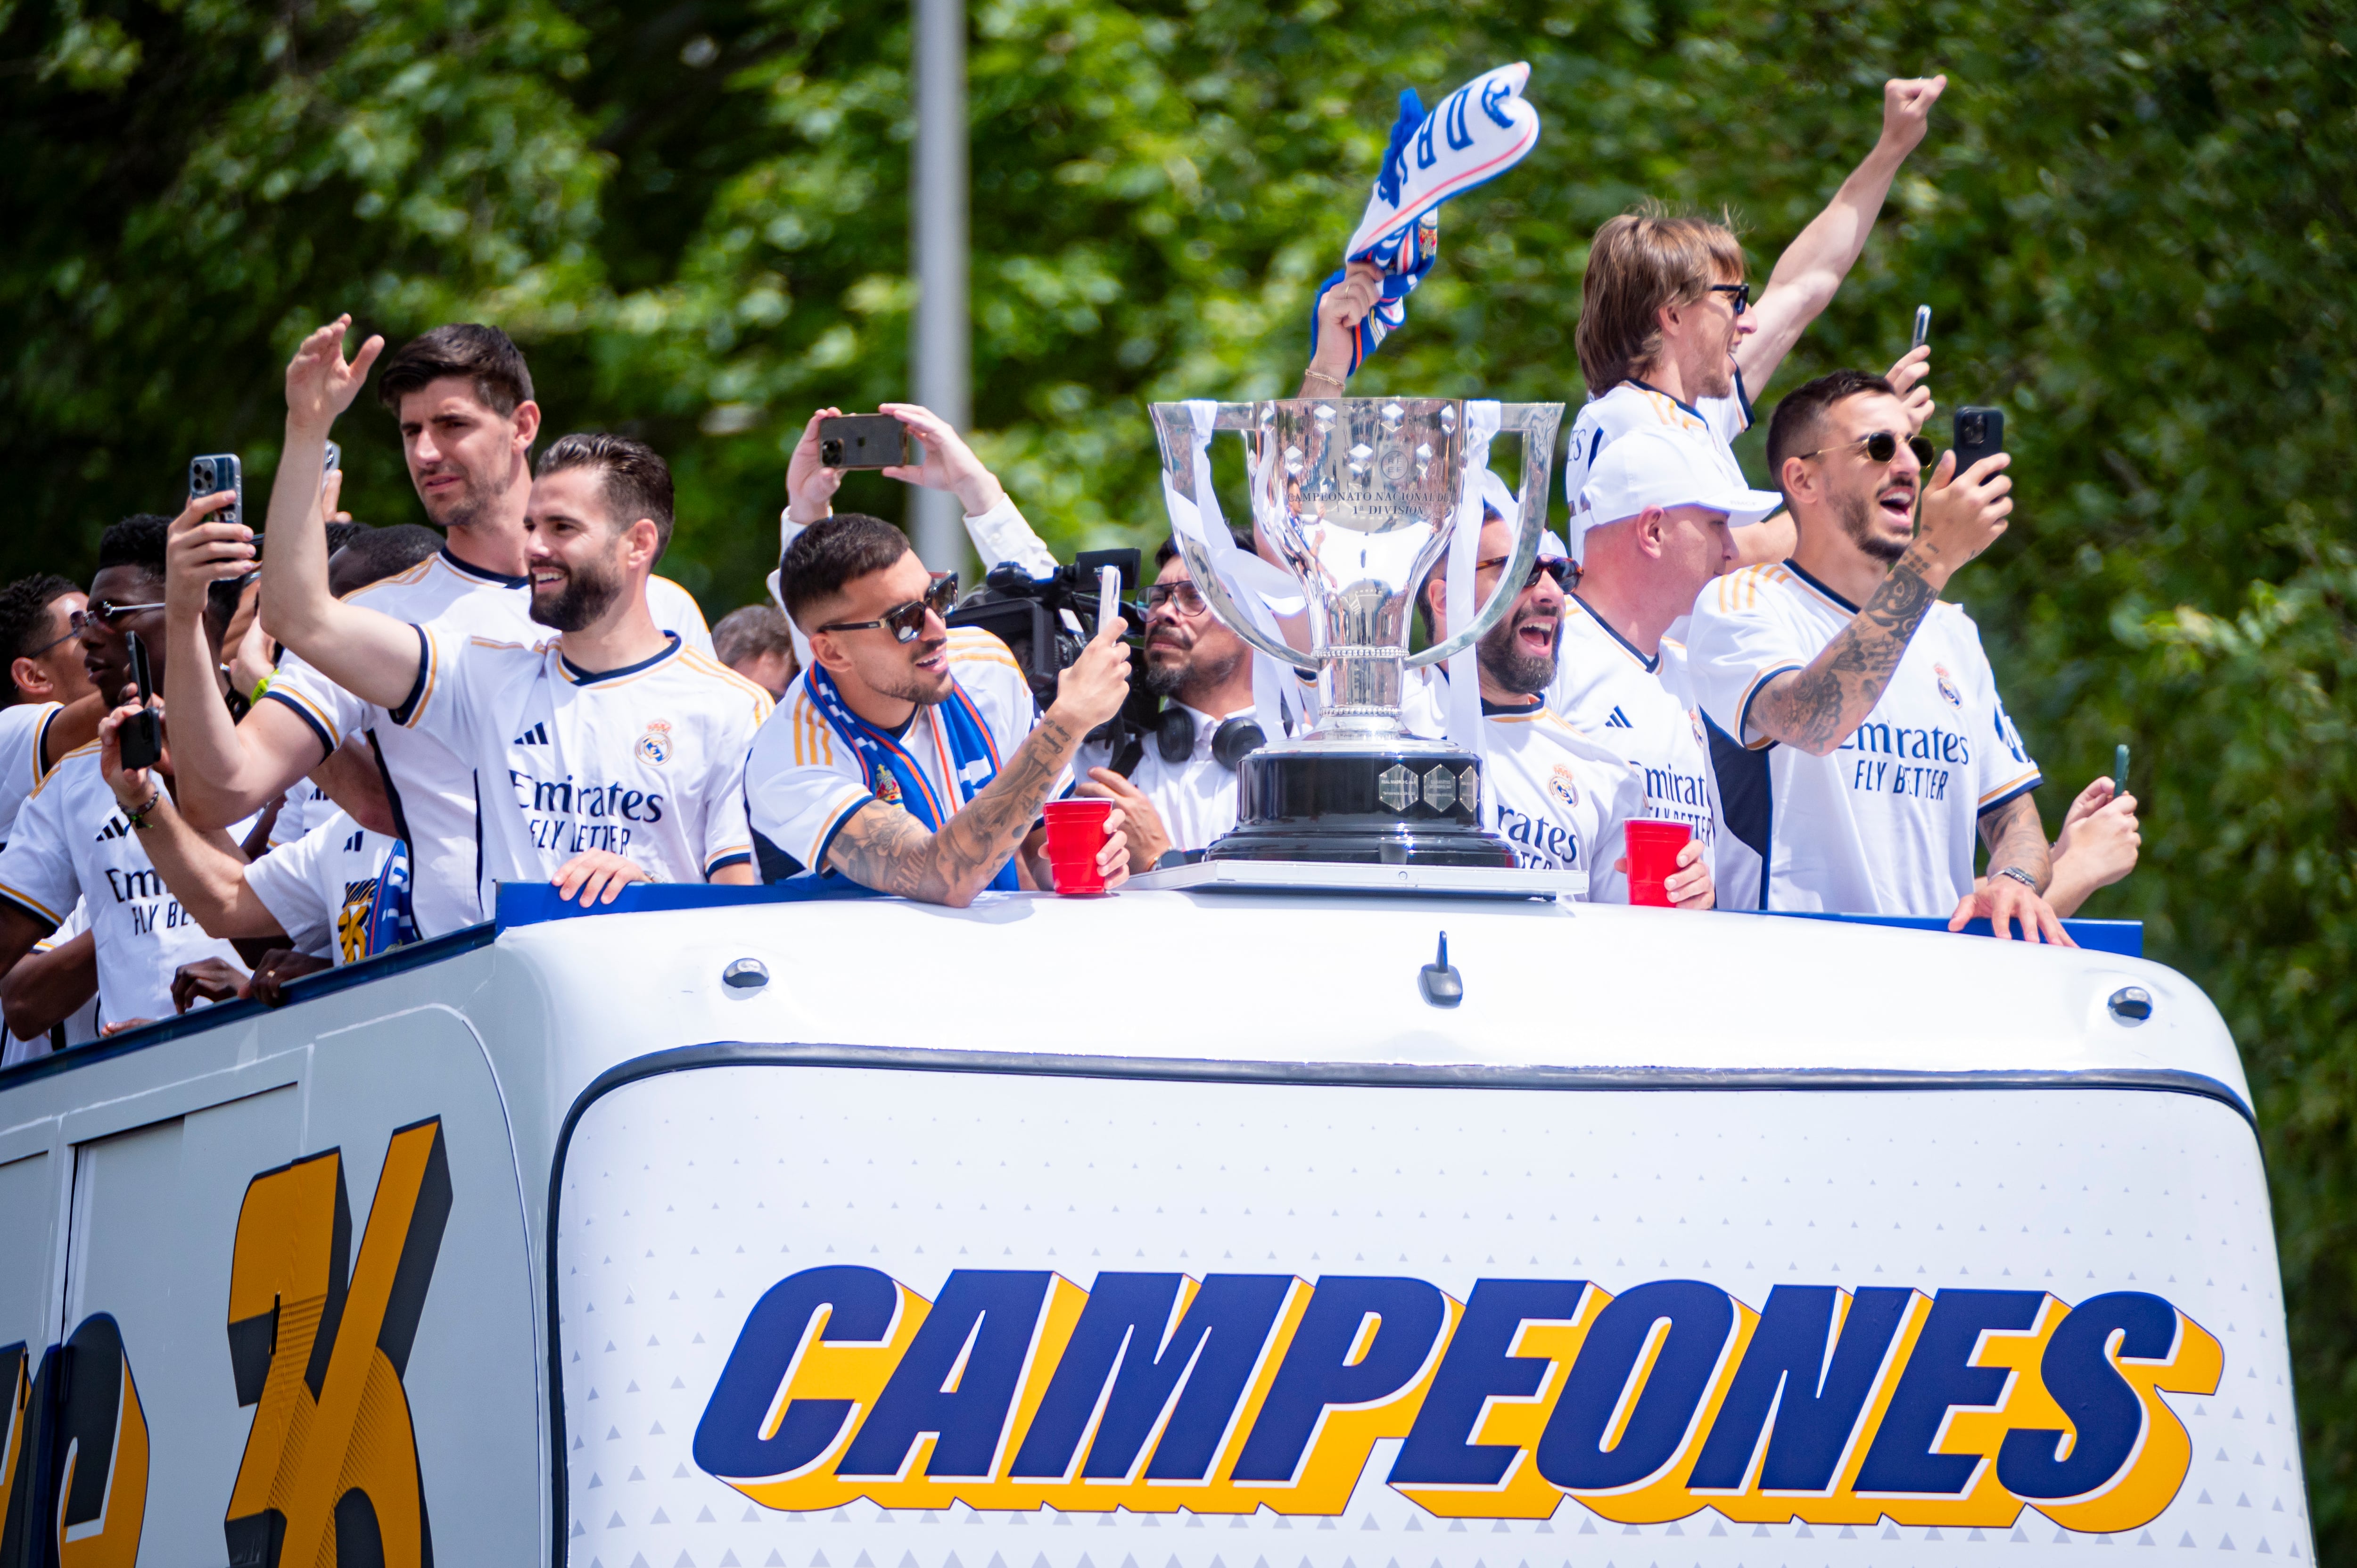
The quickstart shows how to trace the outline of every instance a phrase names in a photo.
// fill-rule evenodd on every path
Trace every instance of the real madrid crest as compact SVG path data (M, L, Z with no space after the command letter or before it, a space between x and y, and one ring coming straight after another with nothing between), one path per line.
M647 728L636 743L635 751L640 760L651 765L661 766L667 762L673 745L670 723L657 718L649 722Z
M1943 665L1935 663L1933 669L1940 695L1953 705L1961 709L1962 702L1960 692Z
M901 790L896 777L888 771L880 776L877 782L876 794L883 803L897 805L901 799Z
M1577 807L1580 799L1575 774L1567 765L1556 764L1552 769L1548 783L1549 791L1566 807Z

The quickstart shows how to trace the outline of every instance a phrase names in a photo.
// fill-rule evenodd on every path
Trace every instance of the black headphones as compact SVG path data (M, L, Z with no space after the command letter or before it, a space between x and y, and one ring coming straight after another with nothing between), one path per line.
M1264 729L1253 718L1234 717L1221 722L1212 737L1213 760L1229 772L1235 771L1243 757L1267 744ZM1196 735L1196 724L1193 713L1175 702L1165 706L1157 722L1156 746L1164 762L1174 765L1186 761L1192 754Z

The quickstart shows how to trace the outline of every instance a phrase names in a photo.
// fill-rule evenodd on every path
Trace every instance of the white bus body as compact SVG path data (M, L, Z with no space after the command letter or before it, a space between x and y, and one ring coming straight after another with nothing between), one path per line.
M2268 1200L2244 1078L2217 1011L2183 976L2142 960L1858 925L1415 895L1135 892L1097 901L1006 896L960 913L881 899L777 903L770 890L653 889L647 910L554 920L544 890L507 889L501 923L340 973L290 1007L207 1012L0 1074L0 1563L558 1563L578 1568L1428 1568L2010 1563L2104 1544L2312 1559ZM1418 984L1444 930L1464 1000L1431 1004Z

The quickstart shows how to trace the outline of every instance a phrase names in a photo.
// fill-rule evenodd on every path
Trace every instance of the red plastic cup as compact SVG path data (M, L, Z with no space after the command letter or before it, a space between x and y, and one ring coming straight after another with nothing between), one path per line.
M1048 802L1043 809L1047 828L1047 849L1057 894L1070 896L1097 895L1107 890L1096 859L1110 838L1106 824L1115 806L1110 799L1073 798Z
M1678 856L1692 838L1692 827L1686 822L1662 819L1634 818L1625 822L1625 841L1629 865L1630 903L1640 906L1668 907L1673 903L1666 891L1665 881L1678 870Z

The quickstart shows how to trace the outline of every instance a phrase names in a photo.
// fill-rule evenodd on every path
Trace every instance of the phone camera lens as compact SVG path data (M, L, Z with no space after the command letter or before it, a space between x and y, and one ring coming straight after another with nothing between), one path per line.
M820 453L823 465L830 467L840 467L844 456L844 444L840 438L828 438L820 443Z
M199 486L209 492L212 484L214 474L214 466L210 462L199 462L195 467L195 476Z

